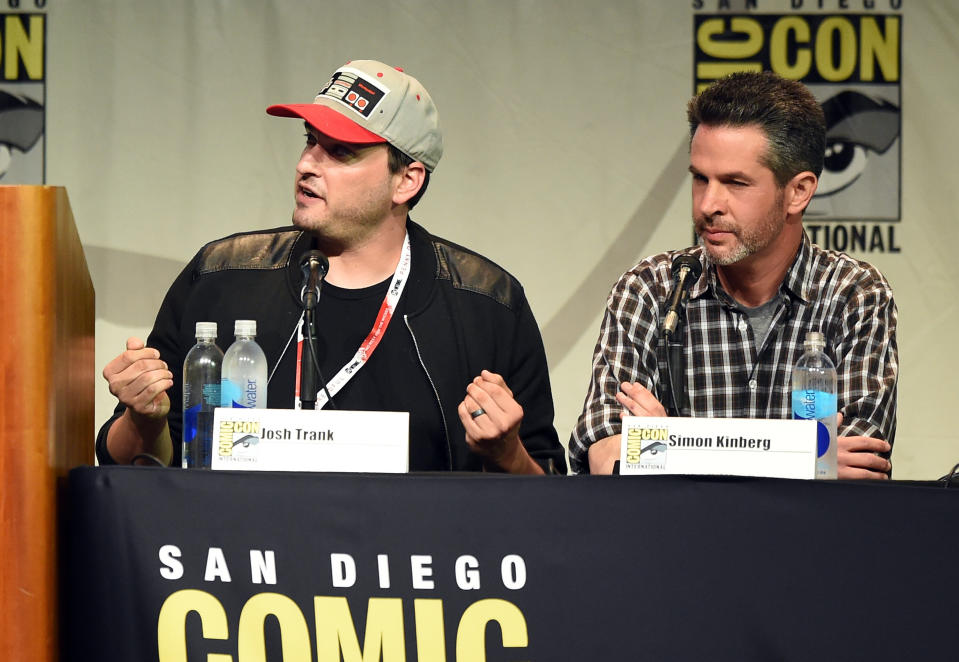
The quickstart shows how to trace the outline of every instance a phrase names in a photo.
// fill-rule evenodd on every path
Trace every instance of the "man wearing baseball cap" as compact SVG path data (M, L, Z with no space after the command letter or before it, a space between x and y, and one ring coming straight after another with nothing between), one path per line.
M410 412L410 471L458 470L544 473L565 465L553 424L553 406L542 339L520 285L510 274L478 254L434 236L407 217L425 191L444 149L436 109L423 85L401 70L373 60L353 61L339 68L311 103L269 106L268 114L303 120L306 143L296 166L293 226L238 234L205 245L170 287L146 344L135 338L127 340L127 348L102 371L120 404L96 439L100 463L129 462L144 452L176 465L181 459L182 361L193 344L196 321L217 321L220 347L228 346L234 319L255 319L270 371L268 405L272 408L297 407L303 281L302 258L312 248L327 255L330 267L316 308L318 361L327 386L316 394L316 407Z

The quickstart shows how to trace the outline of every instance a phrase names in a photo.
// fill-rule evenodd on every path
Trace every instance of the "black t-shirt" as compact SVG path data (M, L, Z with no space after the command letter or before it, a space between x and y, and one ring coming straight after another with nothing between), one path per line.
M333 398L336 408L346 410L407 411L410 415L409 441L410 445L409 471L449 470L448 451L444 426L437 398L419 361L412 338L404 322L406 296L402 296L395 309L391 320L379 344L365 364ZM351 359L372 328L392 278L375 285L359 289L343 289L325 282L316 308L317 354L323 377L329 380Z

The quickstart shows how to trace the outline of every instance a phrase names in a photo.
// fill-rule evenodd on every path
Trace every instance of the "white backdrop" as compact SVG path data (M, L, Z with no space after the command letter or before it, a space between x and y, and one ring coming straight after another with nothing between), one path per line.
M619 275L644 255L690 244L691 240L684 107L693 89L693 15L725 5L773 13L820 11L816 1L663 2L659 0L489 0L485 1L377 0L47 0L46 182L67 187L97 292L97 364L101 367L121 350L128 335L146 335L166 287L202 243L233 232L285 224L292 208L292 175L302 142L300 124L264 115L270 103L309 101L333 70L347 59L374 58L403 67L429 88L439 109L447 148L427 195L412 216L434 232L466 245L504 265L523 282L547 343L560 437L565 441L581 408L589 376L590 359L608 289ZM895 231L899 254L860 254L889 276L899 305L901 366L899 428L893 459L898 479L938 478L959 460L959 434L955 429L953 333L959 314L952 292L959 270L954 252L959 195L951 180L959 144L951 112L959 98L959 5L948 0L850 0L824 3L824 13L899 13L902 17L902 220ZM107 418L115 402L101 379L97 395L97 421Z

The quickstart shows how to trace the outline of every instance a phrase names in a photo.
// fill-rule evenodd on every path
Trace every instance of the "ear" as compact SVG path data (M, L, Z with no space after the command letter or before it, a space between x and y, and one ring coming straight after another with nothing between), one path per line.
M394 175L393 204L400 205L404 204L409 200L419 191L424 181L426 172L425 167L420 161L413 161L402 170Z
M790 215L797 214L801 215L809 204L818 186L818 179L816 175L810 171L805 171L797 174L786 184L786 212Z

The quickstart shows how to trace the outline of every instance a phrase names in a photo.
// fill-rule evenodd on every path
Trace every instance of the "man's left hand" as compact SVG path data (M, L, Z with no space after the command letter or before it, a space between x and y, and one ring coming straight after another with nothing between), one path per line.
M878 454L887 453L891 450L891 445L884 440L862 436L838 436L837 441L838 479L888 479L892 464ZM840 412L837 417L837 428L842 422L843 418Z
M466 432L466 442L472 450L510 473L543 473L542 468L531 459L520 439L519 430L523 415L523 409L517 402L502 376L484 369L467 387L467 395L458 407L458 413Z

